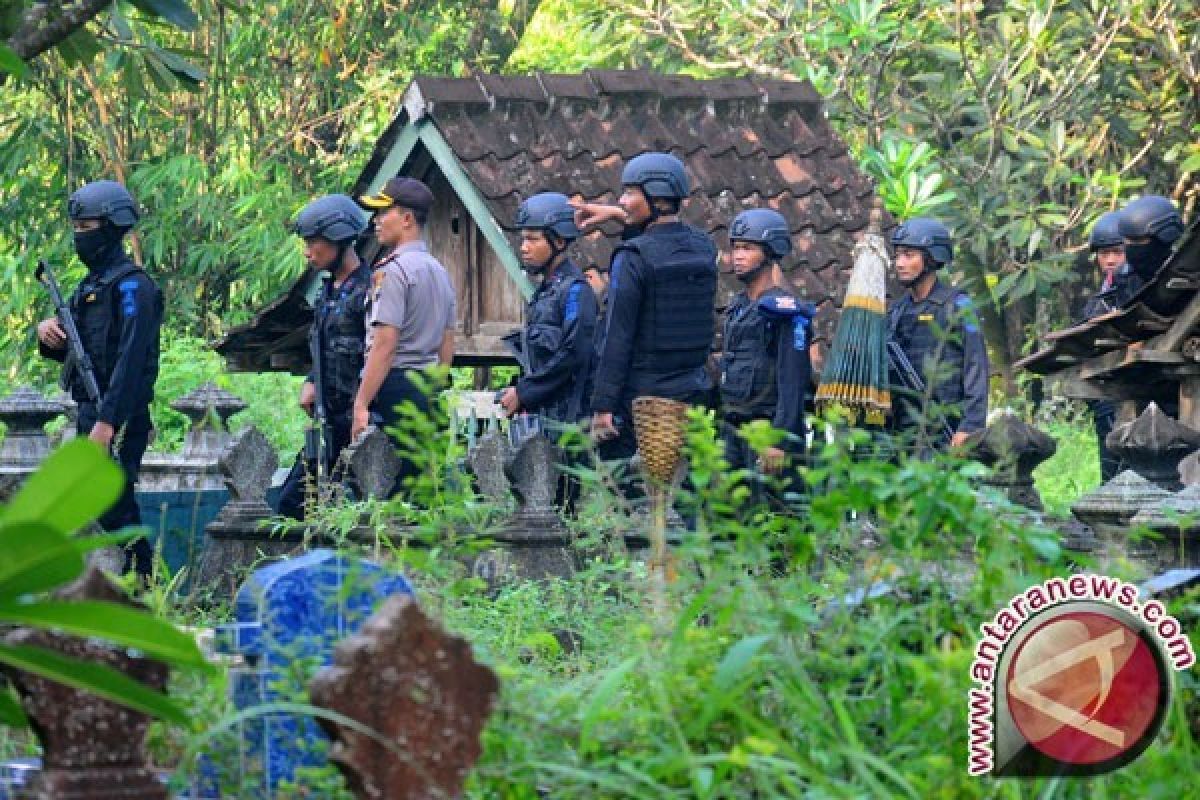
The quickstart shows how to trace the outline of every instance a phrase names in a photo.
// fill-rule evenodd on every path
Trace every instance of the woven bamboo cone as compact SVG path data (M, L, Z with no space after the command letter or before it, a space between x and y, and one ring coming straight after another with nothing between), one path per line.
M682 458L685 439L687 404L671 399L656 397L638 397L633 402L633 417L637 442L647 480L651 510L651 525L649 536L651 547L649 570L651 603L656 620L663 625L668 621L666 595L666 586L676 578L676 571L666 540L666 520L673 493L673 480Z

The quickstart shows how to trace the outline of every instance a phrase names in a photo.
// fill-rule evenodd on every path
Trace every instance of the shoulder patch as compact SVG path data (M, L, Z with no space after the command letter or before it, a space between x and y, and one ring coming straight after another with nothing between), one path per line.
M575 281L569 289L567 295L564 313L564 323L572 322L578 315L580 294L583 284Z
M760 299L757 304L759 310L771 317L780 318L787 318L800 317L811 318L815 312L815 307L808 303L801 302L793 296L772 294Z
M979 332L978 320L974 310L972 300L964 293L958 293L954 299L954 306L956 310L961 316L965 332L974 334Z
M127 279L118 284L118 288L120 295L121 308L122 314L126 317L132 317L136 316L137 310L136 295L137 297L138 281L135 279Z

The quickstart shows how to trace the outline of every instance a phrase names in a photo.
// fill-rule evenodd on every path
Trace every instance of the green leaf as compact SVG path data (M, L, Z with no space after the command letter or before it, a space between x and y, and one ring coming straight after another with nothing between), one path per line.
M17 54L4 44L0 42L0 69L19 78L28 74L28 66Z
M182 0L131 0L132 5L145 12L154 16L160 17L185 31L193 31L198 25L199 19L188 4Z
M69 534L97 518L111 507L120 495L125 480L121 470L98 445L85 438L78 438L70 441L51 454L28 480L9 506L3 520L7 523L34 521L43 523L64 534Z
M738 682L754 657L763 646L773 638L769 635L759 635L750 637L746 637L730 648L718 666L714 676L714 690L726 691Z
M590 750L594 743L591 734L603 711L610 708L613 695L617 692L626 676L639 663L639 657L633 656L624 661L607 674L596 688L585 710L580 728L580 749L585 751Z
M22 595L51 589L77 578L84 570L84 559L76 543L43 522L19 522L14 524L5 519L0 526L0 581L0 600L13 600Z
M11 687L0 687L0 725L21 728L28 726L28 720L17 696Z
M189 715L166 696L108 666L76 660L41 648L0 643L0 662L84 691L185 727L190 723Z
M98 637L117 644L138 649L148 657L179 665L205 667L207 663L192 637L181 632L168 623L138 609L110 602L98 601L65 602L48 601L37 603L0 603L0 620L15 624L57 629L63 632L88 637Z

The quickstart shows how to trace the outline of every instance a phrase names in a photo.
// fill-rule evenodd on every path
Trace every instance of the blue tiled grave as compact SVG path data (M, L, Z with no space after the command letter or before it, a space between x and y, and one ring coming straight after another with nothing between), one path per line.
M405 578L367 560L342 556L323 548L255 571L235 595L234 622L217 630L217 651L242 656L246 664L230 669L230 693L239 711L269 703L292 702L306 703L305 685L314 670L331 662L335 642L356 631L387 596L414 593ZM299 766L322 766L326 761L326 738L310 717L299 714L276 712L253 716L241 724L236 766L244 785L261 786L260 797L272 797L280 782L291 778ZM213 761L226 761L214 752Z

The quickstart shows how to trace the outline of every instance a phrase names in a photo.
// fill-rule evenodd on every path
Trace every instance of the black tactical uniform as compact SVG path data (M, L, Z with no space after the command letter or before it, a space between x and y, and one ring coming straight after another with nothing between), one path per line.
M932 404L922 409L922 399L898 388L902 383L893 378L894 419L896 428L915 432L923 427L924 433L941 447L949 443L941 440L942 421L946 422L952 432L976 432L986 428L988 377L988 362L985 343L967 294L938 280L924 300L916 303L908 291L889 309L889 332L927 385L933 380Z
M620 435L609 448L610 457L630 457L637 448L632 427L632 400L639 396L659 396L691 403L700 402L713 387L705 365L712 343L715 323L713 305L717 279L716 248L707 234L677 221L653 225L622 243L614 255L603 349L595 377L593 412L612 412Z
M525 327L521 333L518 346L528 363L528 369L517 382L516 387L523 409L561 423L577 423L588 411L584 395L590 365L597 311L596 298L578 266L567 258L535 291L527 306Z
M755 468L756 454L738 433L740 425L756 420L764 420L787 435L778 447L791 455L803 453L807 431L804 412L806 397L811 381L811 368L808 351L813 306L799 302L784 289L777 287L765 291L756 302L743 291L735 297L728 310L724 327L720 385L722 425L721 429L726 458L734 469Z
M314 310L314 320L309 333L310 352L321 351L322 383L317 382L315 369L308 374L307 381L323 388L325 409L332 432L333 441L328 444L327 464L337 465L339 457L350 441L353 404L364 362L365 316L368 293L371 287L371 270L363 264L336 287L331 281L324 285ZM305 476L316 474L316 463L304 461L303 452L293 466L282 488L279 503L279 513L297 519L304 519ZM341 470L335 470L334 481L341 480Z
M111 531L142 524L134 489L151 430L150 406L159 369L160 331L163 315L163 296L155 283L124 251L123 236L137 219L132 199L120 184L104 181L86 185L72 196L70 207L72 219L104 219L101 229L76 234L76 249L90 271L68 301L84 347L93 364L101 398L98 404L91 401L79 374L63 349L52 349L38 342L41 355L64 363L63 385L78 405L77 434L86 437L99 420L114 427L113 455L125 472L125 487L116 504L98 519L102 528ZM152 550L147 540L141 537L127 545L125 570L134 569L143 576L152 570Z

